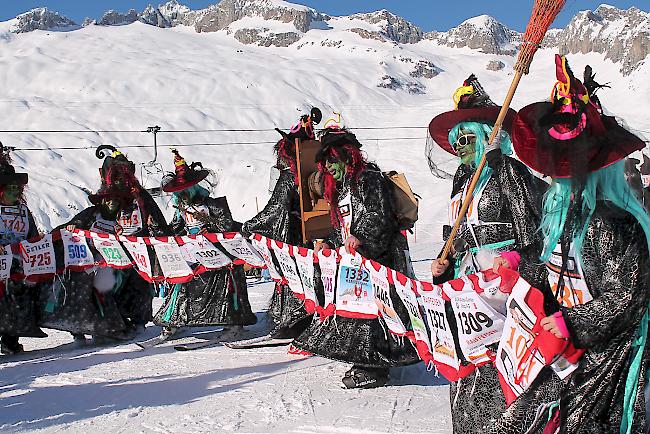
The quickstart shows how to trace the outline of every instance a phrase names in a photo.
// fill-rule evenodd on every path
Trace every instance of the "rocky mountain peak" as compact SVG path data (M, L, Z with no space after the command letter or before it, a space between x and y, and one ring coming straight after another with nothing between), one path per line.
M489 15L481 15L466 20L459 25L446 32L431 32L426 34L426 38L437 42L438 44L454 48L468 47L472 49L477 49L490 54L506 54L511 55L516 52L516 47L521 39L521 34L510 29Z
M246 17L260 17L266 20L273 20L285 23L293 23L297 31L304 33L308 31L313 21L322 21L327 17L310 8L278 0L221 0L218 4L212 5L203 10L197 12L197 19L194 25L197 32L212 32L224 29L232 23Z
M21 33L30 32L36 30L72 30L79 27L75 22L60 14L45 7L39 7L41 8L36 8L17 16L17 23L12 27L11 31L15 33Z
M607 5L601 5L593 11L583 11L578 13L564 29L547 37L544 45L551 47L557 47L560 52L566 54L596 52L604 54L607 59L621 63L621 72L625 75L629 74L641 64L650 52L650 13L642 11L634 7L624 10Z
M399 43L416 43L422 40L424 34L420 28L406 20L393 14L385 9L373 12L352 15L348 18L362 20L371 24L379 24L381 31L379 35L386 39Z

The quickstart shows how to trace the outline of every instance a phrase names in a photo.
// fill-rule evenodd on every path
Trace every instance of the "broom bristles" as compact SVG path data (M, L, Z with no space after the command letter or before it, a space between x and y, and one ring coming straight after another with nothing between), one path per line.
M547 31L565 4L566 0L535 0L532 13L524 35L517 61L514 67L515 70L524 74L528 74L530 65L532 61L533 56L540 46Z

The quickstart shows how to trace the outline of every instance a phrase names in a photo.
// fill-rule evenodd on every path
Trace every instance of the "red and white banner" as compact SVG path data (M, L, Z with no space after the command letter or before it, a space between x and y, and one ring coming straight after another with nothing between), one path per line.
M165 280L172 284L188 282L194 278L194 273L184 258L179 247L173 237L159 237L151 240L152 245L156 255L162 272L165 277Z
M343 252L339 263L338 278L335 297L336 315L350 318L371 319L377 318L378 314L378 308L375 299L374 289L370 279L370 273L364 265L364 260L361 255L357 253L351 254Z
M212 234L205 234L212 242L218 241L229 254L239 259L241 263L245 263L254 267L264 267L265 263L260 254L254 249L249 241L238 233L227 233L223 234L216 234L216 239L212 238Z
M47 280L53 277L57 272L52 234L46 234L39 239L32 242L25 240L20 243L20 253L23 260L23 272L26 280L33 282L38 282Z
M79 230L72 232L62 231L14 244L0 251L0 282L8 278L38 281L49 279L66 268L73 271L95 266L126 268L133 266L146 281L186 282L203 272L230 266L243 263L256 267L267 267L273 279L287 284L298 299L304 300L306 311L316 313L321 322L332 316L381 321L387 332L410 339L425 362L434 364L447 379L455 381L468 375L478 366L495 362L508 404L525 392L544 366L552 365L559 375L569 374L581 355L570 343L542 330L538 322L545 316L543 295L514 272L503 268L499 273L484 271L438 285L415 280L353 252L348 254L344 249L324 249L315 254L313 250L281 243L258 235L250 242L239 234L210 234L179 237L125 237ZM12 255L20 254L23 271L11 274ZM63 258L55 257L54 242L60 240L63 245ZM325 303L319 303L316 290L322 288ZM157 260L159 272L152 268L152 252ZM492 349L498 344L496 354ZM57 268L57 261L64 265Z
M103 261L100 261L99 265L119 269L123 269L132 267L133 263L126 253L118 239L114 235L92 232L86 232L90 235L93 245L103 259Z
M206 271L215 270L225 267L233 263L228 256L216 247L203 235L196 236L185 236L177 237L179 246L182 254L186 257L186 261L190 264L199 263L198 267L193 271L196 276Z
M407 330L399 316L395 310L390 291L390 284L388 276L388 269L384 266L374 261L367 261L369 264L368 268L371 280L375 293L375 301L377 305L380 317L385 323L391 333L400 336L406 336Z
M318 305L318 301L315 289L314 253L313 250L300 247L293 249L294 257L298 270L299 275L302 282L302 286L304 293L305 307L308 313L314 313Z
M271 241L271 248L277 258L280 269L288 286L296 297L304 301L304 292L301 279L298 272L293 256L292 246L276 241Z
M150 282L151 282L163 279L154 279L151 262L148 249L147 244L138 238L130 237L118 237L125 249L126 249L133 259L133 264L135 264L136 270L142 278Z
M270 240L266 237L257 234L252 238L252 243L254 247L258 252L263 259L266 267L268 269L270 277L277 282L282 281L282 276L274 264L271 252L269 249L270 244Z
M61 239L63 243L64 268L73 271L81 271L95 266L95 261L93 257L84 234L82 233L69 232L65 230L61 230Z
M419 305L415 281L400 273L391 269L392 274L391 276L398 296L406 308L408 312L412 330L412 338L419 354L423 361L427 364L434 361L432 355L432 348Z
M321 320L323 320L333 315L335 310L335 296L337 284L338 260L338 254L336 250L332 249L323 249L318 252L317 256L319 265L321 272L321 280L323 285L324 297L324 306L322 307L318 306L316 310Z

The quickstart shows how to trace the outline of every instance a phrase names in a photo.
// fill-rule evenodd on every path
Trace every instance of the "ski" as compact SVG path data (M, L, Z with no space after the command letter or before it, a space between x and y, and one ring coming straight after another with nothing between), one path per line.
M222 343L222 338L213 338L215 339L204 340L206 341L193 342L184 344L174 345L174 349L178 351L190 351L202 348L213 346Z
M172 335L163 335L161 334L150 339L143 341L134 343L143 349L147 349L152 348L165 342L174 336Z
M281 346L289 344L293 341L293 338L274 338L270 335L266 335L260 337L249 339L231 342L225 342L224 345L229 348L234 349L242 349L257 348L266 347Z

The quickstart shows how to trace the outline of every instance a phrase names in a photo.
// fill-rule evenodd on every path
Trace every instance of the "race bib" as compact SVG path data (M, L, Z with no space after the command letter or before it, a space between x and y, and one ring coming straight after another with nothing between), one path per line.
M26 280L33 282L38 282L50 279L56 274L56 268L55 255L52 237L52 234L45 234L41 239L32 243L25 241L20 242L20 249L23 262L23 270Z
M5 282L10 278L11 272L11 268L13 259L13 255L11 250L11 246L7 245L8 246L0 246L0 283Z
M129 236L133 235L140 232L143 228L142 215L140 208L137 204L134 204L133 209L129 211L121 211L118 219L118 223L122 229L122 235Z
M348 192L343 198L339 200L338 204L340 213L342 219L340 228L342 237L342 241L346 242L345 241L351 234L351 228L353 221L353 214L351 196Z
M204 222L200 219L203 219L209 217L209 210L207 206L203 205L191 205L184 211L184 215L185 227L188 234L193 235L198 234L204 226Z
M376 298L375 301L377 305L380 316L387 326L391 333L400 336L404 336L407 332L406 328L394 308L393 302L390 293L390 284L388 278L386 267L374 261L366 261L370 275Z
M321 271L321 279L324 290L324 308L322 312L319 312L319 315L324 316L325 312L333 311L334 301L336 290L336 280L338 267L337 260L338 254L336 250L332 249L327 249L323 250L320 250L317 255L320 269Z
M555 294L558 301L564 307L571 308L591 301L593 298L586 283L581 267L575 256L573 245L572 244L568 255L566 271L564 272L562 281L560 281L560 274L562 266L562 255L559 243L552 253L548 263L546 264L548 272L548 280L553 294Z
M194 275L192 270L184 259L178 246L172 237L166 237L167 240L155 238L150 239L158 260L161 270L166 281L173 284L180 283L184 283L193 279Z
M486 347L499 342L503 328L505 317L494 310L483 300L475 290L470 279L462 278L464 285L461 291L447 290L448 283L444 283L445 292L450 298L451 305L456 319L459 343L460 348L466 360L478 366L492 361L491 355Z
M238 234L216 234L216 238L228 253L244 262L245 263L254 267L262 267L266 264L263 259L257 251L252 246L248 241L248 240L237 233Z
M443 375L450 381L456 381L458 378L458 370L460 366L460 362L457 354L453 336L450 325L447 319L445 307L445 301L442 287L435 285L424 285L422 289L420 301L425 313L425 317L429 325L432 354L434 362Z
M133 259L133 262L139 275L148 282L152 282L160 279L154 279L151 262L148 249L142 238L133 238L119 237L120 240Z
M254 247L263 259L266 266L269 272L271 278L276 281L281 281L282 279L281 273L277 270L270 250L268 246L270 242L268 238L260 235L256 234L252 241Z
M315 312L318 301L315 290L314 275L314 253L312 249L298 248L293 248L294 257L298 270L304 292L305 304L306 310L310 313Z
M82 233L75 233L65 230L61 230L60 232L63 245L63 250L64 264L65 268L74 271L80 271L94 266L95 262L87 242L85 235Z
M414 281L392 269L392 277L395 288L398 295L408 312L414 337L416 348L422 360L428 363L432 358L432 351L425 325L419 308L417 296L413 286Z
M29 232L29 220L27 207L23 205L17 205L15 206L0 206L0 245L7 245L25 240Z
M285 279L289 287L297 298L304 300L304 291L302 286L302 282L298 273L295 262L290 253L290 246L284 243L280 243L276 241L271 241L271 247L277 259Z
M448 217L449 225L453 226L458 218L463 203L466 198L467 192L469 186L470 180L468 180L463 187L450 201ZM478 214L478 205L482 196L483 190L487 182L485 182L481 188L474 191L471 202L467 210L465 220L463 224L470 223L476 226L480 222Z
M370 273L363 264L363 258L357 253L353 255L344 253L340 261L335 303L336 303L336 314L343 317L371 319L378 317L378 309L376 304L374 290L370 278Z
M98 212L95 216L95 220L90 227L90 231L92 232L108 234L115 234L116 225L116 221L112 220L108 220L101 217L101 216Z
M131 260L128 256L115 236L112 235L108 236L101 236L97 233L91 231L90 235L94 246L101 256L103 260L103 264L112 268L121 269L130 268L133 264Z
M186 236L180 237L183 243L183 245L189 253L190 261L185 261L191 263L198 263L200 264L194 272L195 274L199 274L209 270L213 270L220 269L229 265L232 263L229 257L216 247L204 236L200 235L195 238L188 237Z
M507 301L507 308L508 312L499 344L495 365L500 374L507 404L509 404L526 391L544 366L544 362L540 354L536 352L526 351L532 344L535 337L534 327L537 321L536 315L528 304L526 298L532 287L520 278ZM540 301L543 303L543 296Z

